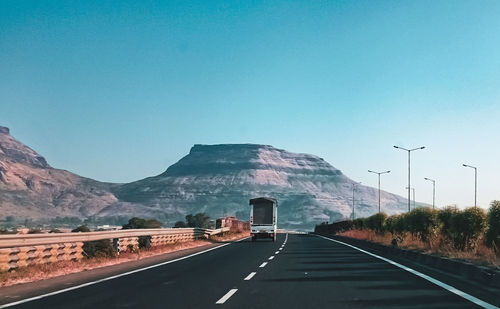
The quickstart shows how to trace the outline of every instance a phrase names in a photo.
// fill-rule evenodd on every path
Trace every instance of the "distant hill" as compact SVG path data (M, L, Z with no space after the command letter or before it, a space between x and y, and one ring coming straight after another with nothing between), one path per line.
M105 183L82 177L64 170L52 168L43 157L11 136L8 128L0 127L0 212L2 217L30 218L36 220L46 218L73 216L81 218L96 217L138 216L159 219L170 225L190 213L206 212L213 218L224 215L235 215L242 219L248 219L248 199L260 196L270 196L279 199L279 212L278 219L280 227L297 228L312 228L317 222L339 220L350 216L352 211L352 180L322 159L314 155L292 153L266 145L245 144L195 145L187 155L160 175L125 184ZM360 185L356 190L356 216L366 216L377 212L377 189ZM392 214L406 210L406 198L386 192L382 192L383 211Z

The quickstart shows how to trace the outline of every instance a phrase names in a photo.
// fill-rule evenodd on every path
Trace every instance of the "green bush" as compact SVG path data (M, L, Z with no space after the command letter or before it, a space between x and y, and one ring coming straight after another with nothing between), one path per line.
M111 240L109 239L103 239L105 240L101 240L86 242L85 241L82 248L84 252L84 253L88 258L99 257L112 257L116 256L117 253L115 249Z
M375 231L378 233L384 232L385 230L385 224L384 224L388 216L384 213L378 213L366 218L365 224L366 223L367 228Z
M430 208L425 207L421 207L413 210L407 214L406 222L407 230L415 237L416 237L422 241L427 242L432 236L436 235L439 230L438 212Z
M406 213L405 213L397 215L393 215L387 218L385 222L385 229L390 232L394 235L399 235L400 237L403 233L408 231L407 225L408 214Z
M87 226L83 225L79 226L71 231L72 232L90 232L90 230Z
M117 253L115 249L111 240L105 239L106 240L101 240L85 242L82 247L84 254L87 258L100 257L114 257ZM82 225L72 230L72 232L90 232L90 230L86 225Z
M486 214L483 209L475 207L471 207L457 213L451 217L451 225L450 227L451 237L454 247L459 250L469 250L475 248L480 237L484 233L486 226Z
M175 221L174 228L186 228L187 226L187 224L183 221L177 221L176 223Z
M145 229L160 228L162 224L162 223L154 219L150 219L148 220L140 218L134 217L130 219L129 219L128 223L123 225L121 229Z
M494 248L497 253L500 248L500 201L496 200L491 202L487 217L488 224L488 228L486 233L485 238L486 245Z
M162 224L158 221L154 219L150 219L148 220L136 217L129 219L128 223L122 226L122 229L143 229L160 228ZM151 236L138 236L138 248L142 249L143 248L150 248ZM129 248L130 253L131 252L135 251L135 248Z
M459 211L453 206L448 206L443 209L439 210L437 215L439 221L441 225L441 229L440 230L442 235L452 241L453 239L451 229L453 217L457 215Z
M210 221L210 217L207 214L203 213L198 213L193 216L192 214L187 215L186 218L186 222L188 227L197 228L201 228L208 229L212 227L212 225Z
M362 230L365 228L366 228L365 225L365 219L363 218L358 218L352 221L355 229Z

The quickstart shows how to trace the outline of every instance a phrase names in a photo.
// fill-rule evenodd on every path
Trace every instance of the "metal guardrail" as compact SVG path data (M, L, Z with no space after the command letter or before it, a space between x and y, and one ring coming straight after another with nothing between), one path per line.
M83 258L82 251L83 243L85 242L109 239L114 241L118 253L124 251L138 248L139 237L149 236L150 244L152 247L177 242L183 242L207 238L214 235L230 231L228 227L213 230L196 228L139 229L89 232L64 233L0 235L0 271L8 270L27 265L48 263L63 260L78 260Z
M174 235L187 233L202 237L205 235L209 236L229 231L229 228L223 228L214 230L197 228L169 228L167 229L133 229L125 230L105 231L89 232L67 233L28 234L0 235L0 248L5 248L25 246L45 245L48 244L74 242L85 242L106 239L128 238L132 237L147 236Z

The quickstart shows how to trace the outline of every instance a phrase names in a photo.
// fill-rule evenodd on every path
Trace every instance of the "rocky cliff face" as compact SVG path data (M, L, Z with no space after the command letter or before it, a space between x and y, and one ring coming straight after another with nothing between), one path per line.
M249 209L247 201L251 198L261 196L270 196L279 199L279 222L281 226L301 228L309 228L320 221L331 221L349 217L352 212L352 181L340 171L317 156L306 154L297 154L265 145L236 144L234 145L195 145L188 155L159 175L121 186L116 193L121 200L163 209L173 216L203 211L208 213L212 216L235 215L243 219L248 218ZM356 188L356 216L366 216L376 212L377 198L377 189L361 186ZM406 199L383 191L381 200L387 213L395 213L405 210Z
M91 216L104 217L127 217L136 216L159 219L170 224L191 213L206 212L213 218L224 215L235 215L242 219L248 219L249 213L248 199L261 196L269 196L279 199L279 226L293 228L312 228L317 222L338 220L352 216L352 181L340 171L315 155L292 153L266 145L240 144L212 145L195 145L186 156L159 175L127 184L116 184L104 183L79 176L64 170L52 168L43 157L11 136L8 128L0 127L0 217L10 216L35 219L72 216L83 218ZM377 189L360 185L356 190L356 217L371 215L377 211ZM382 202L384 211L390 214L405 211L406 199L383 191Z
M67 171L52 168L43 157L11 136L8 128L0 127L0 217L12 216L19 218L28 218L32 219L49 218L57 216L67 216L86 217L97 213L103 208L119 201L110 191L113 185L104 183L81 177Z

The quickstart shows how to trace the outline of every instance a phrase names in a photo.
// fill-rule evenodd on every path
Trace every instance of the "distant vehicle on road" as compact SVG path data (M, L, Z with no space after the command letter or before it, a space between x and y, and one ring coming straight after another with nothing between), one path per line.
M260 197L258 198L250 199L249 204L251 208L250 215L250 224L252 241L256 241L257 238L270 238L274 241L276 240L277 224L277 212L278 202L275 198Z

